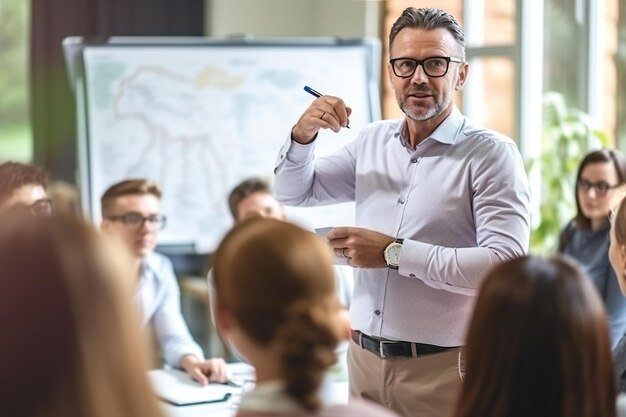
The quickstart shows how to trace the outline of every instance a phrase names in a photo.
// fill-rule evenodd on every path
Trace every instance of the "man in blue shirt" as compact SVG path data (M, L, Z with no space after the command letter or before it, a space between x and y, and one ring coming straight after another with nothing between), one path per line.
M157 184L143 179L123 181L113 185L101 197L102 213L102 230L120 238L126 245L136 260L138 282L135 299L140 311L142 325L146 325L150 322L161 349L165 362L171 366L184 369L190 377L203 385L211 381L225 382L227 378L226 364L222 358L205 359L202 350L192 338L182 315L180 307L180 292L171 262L164 256L154 252L157 241L158 232L165 226L165 219L160 210L161 191Z

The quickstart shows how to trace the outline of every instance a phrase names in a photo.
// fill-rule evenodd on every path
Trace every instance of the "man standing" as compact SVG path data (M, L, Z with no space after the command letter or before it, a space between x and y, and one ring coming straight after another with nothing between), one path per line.
M459 112L453 101L454 92L462 90L470 66L465 62L464 35L454 17L439 9L407 8L394 24L389 35L389 78L400 107L406 115L404 119L375 122L364 129L353 142L329 157L314 158L315 140L320 129L330 129L336 132L347 125L351 110L339 97L323 96L315 100L292 129L290 138L280 151L276 171L275 194L279 201L292 205L311 205L356 201L356 227L336 227L327 236L337 256L344 256L355 269L355 288L350 312L353 329L349 357L351 395L375 400L405 416L444 416L451 413L460 384L458 362L466 328L481 279L494 264L525 254L529 241L529 193L522 161L514 142L501 134L477 126Z
M192 339L180 309L180 292L171 262L165 257L154 252L157 241L158 232L165 226L165 218L160 211L161 191L157 184L146 180L139 179L123 181L112 186L101 197L102 222L101 229L118 237L125 243L136 260L138 277L136 300L139 306L143 325L151 324L160 346L165 362L171 366L184 369L190 377L203 385L211 381L226 382L227 371L224 359L213 359L205 360L201 349Z
M0 212L15 206L21 206L28 207L34 215L47 215L51 214L52 208L51 200L47 197L48 174L41 168L31 165L8 161L0 165Z

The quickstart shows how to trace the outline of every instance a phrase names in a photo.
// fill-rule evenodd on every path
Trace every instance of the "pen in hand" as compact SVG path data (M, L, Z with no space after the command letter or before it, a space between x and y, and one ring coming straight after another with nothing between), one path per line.
M314 89L308 86L304 86L304 91L305 91L317 98L321 97L323 95ZM347 125L346 124L346 128L350 129L351 128Z

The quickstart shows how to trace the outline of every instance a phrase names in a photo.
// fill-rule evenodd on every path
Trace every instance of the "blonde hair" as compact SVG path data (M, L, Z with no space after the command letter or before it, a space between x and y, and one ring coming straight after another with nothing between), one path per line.
M133 276L129 259L78 217L67 214L56 214L51 217L33 218L14 211L0 223L0 325L5 343L0 344L0 367L7 382L0 391L0 403L4 413L13 417L60 416L100 417L161 416L159 408L147 380L147 351L139 337L139 323L132 301Z
M334 350L341 338L343 327L336 317L341 308L334 290L334 276L331 253L325 242L313 234L291 224L273 219L253 218L236 225L224 239L215 253L214 276L217 300L231 312L248 336L262 346L274 345L279 346L282 366L280 372L286 384L286 392L307 410L317 410L321 405L317 392L327 369L335 363L336 357Z
M101 198L101 209L104 216L109 215L113 205L117 198L129 195L152 195L160 200L162 196L162 191L158 184L147 179L128 179L112 185L104 192Z

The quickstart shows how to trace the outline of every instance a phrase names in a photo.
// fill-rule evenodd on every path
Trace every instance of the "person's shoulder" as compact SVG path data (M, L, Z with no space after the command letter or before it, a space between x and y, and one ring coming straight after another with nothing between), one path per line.
M350 416L369 417L398 417L398 415L392 411L377 404L369 401L357 399L351 399L348 404L337 405L326 408L323 413L320 413L320 417Z
M358 399L351 399L349 403L329 406L323 408L314 413L303 411L298 413L290 414L290 416L297 417L399 417L397 414L390 410L372 402ZM234 417L261 417L284 416L285 414L266 412L260 412L249 410L242 410L240 409Z
M173 271L173 266L169 258L162 254L155 252L153 252L145 256L144 261L145 265L149 268L154 272L158 274L164 271Z
M495 145L512 146L516 148L517 146L514 140L503 133L481 126L475 123L470 119L468 117L464 116L465 121L463 126L462 135L467 139L471 139L474 145L487 144Z
M172 265L170 259L166 256L160 253L156 252L152 252L145 256L146 261L151 264L156 265Z

